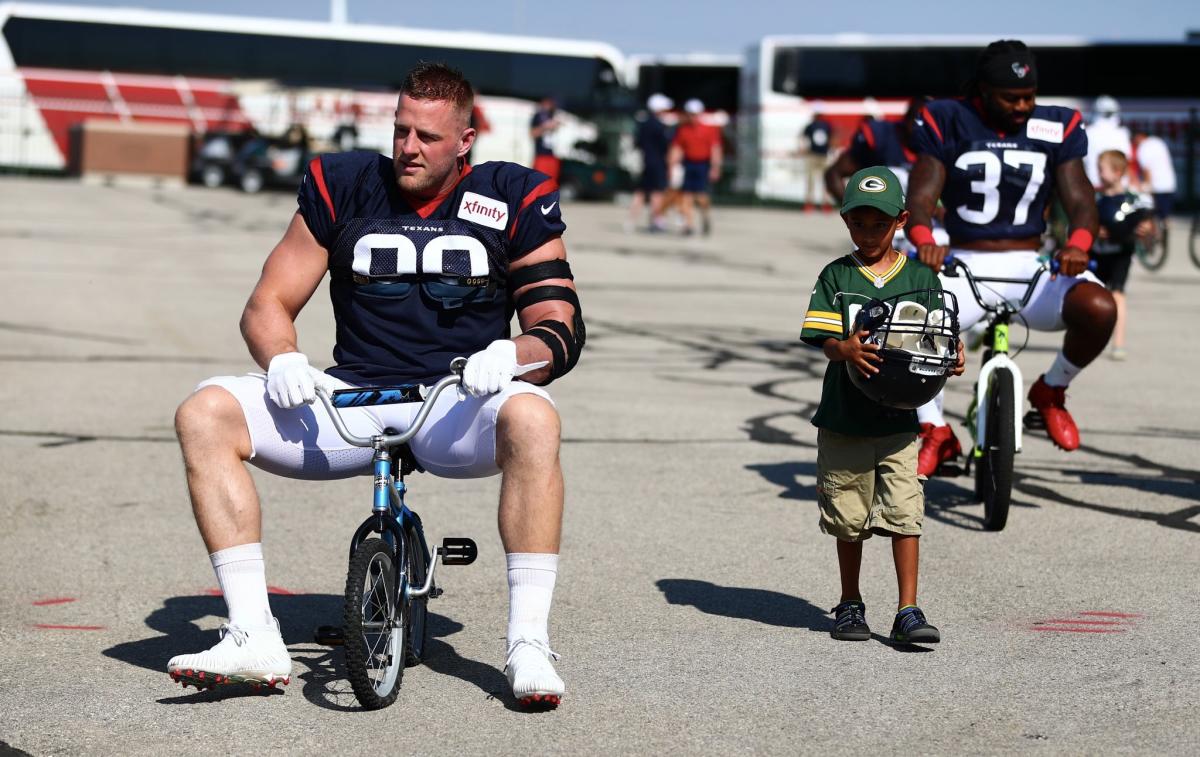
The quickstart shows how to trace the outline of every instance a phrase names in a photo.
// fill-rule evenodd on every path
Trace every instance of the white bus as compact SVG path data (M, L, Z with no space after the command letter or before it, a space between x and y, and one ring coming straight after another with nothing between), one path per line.
M3 2L0 6L0 166L33 170L61 170L68 164L69 128L85 119L183 123L198 133L255 129L261 134L278 135L294 124L302 124L319 149L327 147L338 129L354 121L358 147L390 153L395 94L405 73L419 60L442 61L461 69L481 93L478 103L491 129L479 137L473 161L500 159L529 164L533 156L528 124L540 98L555 97L567 123L555 136L560 158L604 163L604 124L616 107L628 106L628 93L623 84L624 59L614 47L603 43L477 33L107 8ZM589 164L586 178L595 179L598 172Z
M1001 35L951 37L838 35L822 36L767 37L748 50L744 65L738 121L738 161L736 189L768 199L806 201L803 165L799 156L802 132L818 109L834 128L833 145L843 148L863 118L899 119L912 96L955 96L961 94L981 49ZM1072 37L1020 36L1038 56L1040 102L1078 107L1087 118L1093 98L1106 93L1121 101L1125 121L1149 124L1169 139L1176 134L1173 153L1182 165L1189 108L1196 108L1200 94L1200 78L1189 74L1200 69L1200 44L1183 42L1099 42Z

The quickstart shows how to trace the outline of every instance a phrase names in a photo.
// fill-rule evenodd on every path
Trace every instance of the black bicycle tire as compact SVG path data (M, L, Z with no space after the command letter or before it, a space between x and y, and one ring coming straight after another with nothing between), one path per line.
M370 710L382 709L392 704L398 696L403 679L404 668L403 659L399 662L395 680L390 690L381 695L375 688L369 672L367 651L362 643L363 625L362 611L364 594L364 585L370 566L379 554L386 558L384 578L384 591L390 595L394 613L401 614L397 621L406 629L405 605L397 596L395 565L395 554L391 547L381 539L373 538L363 541L351 557L346 581L344 615L345 643L344 647L347 676L357 699L364 708ZM402 646L407 647L406 638Z
M425 649L428 636L428 595L410 600L406 609L405 658L406 665L411 667L421 664L425 656ZM424 584L427 571L416 530L410 527L406 532L408 542L406 551L408 567L408 584L420 589Z
M1165 227L1160 237L1157 238L1148 246L1139 243L1136 248L1137 258L1144 268L1150 271L1160 270L1166 263L1168 248L1168 233Z
M1200 269L1200 212L1193 216L1189 237L1189 255L1193 264Z
M985 530L1000 531L1006 526L1011 498L1015 449L1015 433L1016 403L1014 397L1014 376L1007 368L997 368L992 374L990 387L987 395L988 409L986 443L977 470L977 481L984 507L983 523Z

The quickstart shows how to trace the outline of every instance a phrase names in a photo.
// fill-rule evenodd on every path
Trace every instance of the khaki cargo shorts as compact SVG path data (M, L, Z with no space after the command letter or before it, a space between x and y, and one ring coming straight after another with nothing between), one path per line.
M919 444L915 433L903 433L880 437L850 436L819 427L817 496L820 512L820 527L823 532L845 541L862 541L876 533L883 535L921 535L924 509L923 487L917 476L917 459Z

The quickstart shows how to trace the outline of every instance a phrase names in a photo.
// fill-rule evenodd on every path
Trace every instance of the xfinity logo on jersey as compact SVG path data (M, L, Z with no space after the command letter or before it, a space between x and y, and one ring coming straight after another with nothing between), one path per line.
M1061 144L1064 138L1064 125L1059 122L1036 118L1031 118L1027 121L1026 134L1030 139L1034 139Z
M458 211L457 216L465 220L499 230L505 229L507 224L508 207L506 203L472 192L465 192Z
M866 192L877 193L887 191L887 184L883 179L873 176L868 176L861 180L858 186L859 190Z

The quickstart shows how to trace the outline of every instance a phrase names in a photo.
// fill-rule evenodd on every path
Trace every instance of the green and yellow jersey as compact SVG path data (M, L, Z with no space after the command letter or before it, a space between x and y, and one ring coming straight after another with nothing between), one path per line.
M849 336L849 330L859 309L871 299L886 299L915 290L942 289L939 280L930 268L901 254L886 273L875 274L855 254L851 253L831 262L822 270L814 287L805 317L800 339L819 349L828 338L843 340ZM824 376L821 400L812 421L814 425L844 434L874 437L919 430L915 411L890 408L879 404L868 398L851 383L845 362L830 362Z

